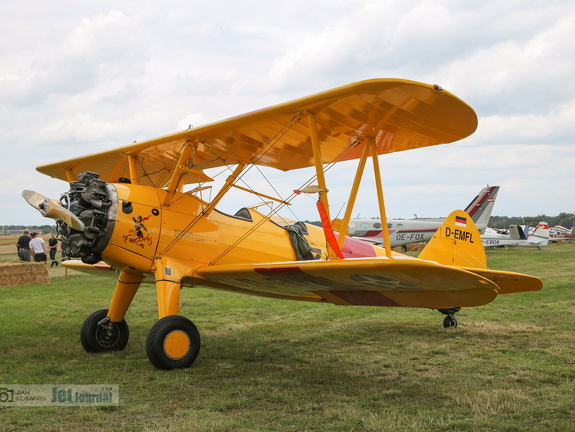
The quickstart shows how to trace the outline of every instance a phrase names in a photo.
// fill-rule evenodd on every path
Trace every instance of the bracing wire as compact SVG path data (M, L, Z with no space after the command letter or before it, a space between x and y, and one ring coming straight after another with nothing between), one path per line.
M257 166L257 162L294 126L299 122L302 117L302 113L297 113L269 140L267 144L260 149L252 158L246 168L240 172L234 182L241 182L249 187L243 178L253 166ZM263 218L258 222L249 230L225 250L211 263L212 265L219 260L257 229L267 220L277 214L278 211L294 200L297 195L294 191L287 199L281 199L286 203L280 203L274 210L273 206L267 218ZM328 171L339 162L350 152L363 143L364 139L372 140L372 137L358 138L341 153L331 162L326 165L324 172ZM162 254L167 252L205 215L205 207L192 220L170 243L164 250ZM315 174L299 188L302 189L311 184L317 179L317 174ZM267 177L257 168L260 173L272 188L277 195L280 196ZM231 166L226 164L223 172L227 170L231 170ZM300 220L291 209L289 209L296 220ZM216 157L222 159L211 149L210 149Z
M257 161L261 159L294 125L298 123L301 118L301 113L297 113L276 133L261 150L254 155L250 161L250 165L239 173L236 182L240 180L251 168L252 166L256 165ZM166 247L162 253L162 255L168 252L183 236L187 234L192 227L205 215L205 208L197 214L192 220ZM215 156L220 157L214 153L213 149L210 149ZM232 169L226 165L227 169Z

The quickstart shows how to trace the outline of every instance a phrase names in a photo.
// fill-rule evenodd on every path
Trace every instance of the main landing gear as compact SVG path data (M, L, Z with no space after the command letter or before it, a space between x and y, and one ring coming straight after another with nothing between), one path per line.
M103 309L95 312L88 316L81 327L80 336L82 345L86 351L92 353L116 351L121 351L126 347L129 337L129 331L127 323L123 320L115 323L111 322L107 317L108 309Z
M444 329L445 328L456 328L458 324L457 320L454 316L455 313L461 310L461 308L459 307L454 307L456 308L442 309L437 310L446 316L443 322Z
M201 342L199 332L193 322L183 316L171 315L158 320L152 327L147 337L146 344L146 350L149 360L158 369L167 370L190 367L199 354ZM93 313L87 317L81 328L80 337L82 345L87 352L94 353L116 351L121 351L126 347L129 336L128 324L124 320L117 322L111 322L107 316L108 310L103 309Z
M199 332L193 322L183 316L175 315L169 315L158 320L152 327L147 337L146 344L146 350L149 360L156 368L166 370L189 367L196 359L199 353L201 342Z

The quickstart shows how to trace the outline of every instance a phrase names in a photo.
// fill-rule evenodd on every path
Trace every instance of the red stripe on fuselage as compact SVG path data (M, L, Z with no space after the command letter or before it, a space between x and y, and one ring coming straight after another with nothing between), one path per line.
M374 257L377 256L371 244L367 243L367 242L349 237L346 236L343 244L341 249L344 256L344 258ZM339 233L335 233L336 238L339 238Z

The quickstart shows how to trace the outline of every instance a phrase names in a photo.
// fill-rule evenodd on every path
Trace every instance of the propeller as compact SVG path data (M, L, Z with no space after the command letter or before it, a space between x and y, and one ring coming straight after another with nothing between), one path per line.
M84 223L74 214L68 210L61 206L61 202L51 198L48 198L36 192L29 190L24 190L22 193L23 198L33 207L39 211L44 217L60 220L62 221L74 229L80 231L84 231Z

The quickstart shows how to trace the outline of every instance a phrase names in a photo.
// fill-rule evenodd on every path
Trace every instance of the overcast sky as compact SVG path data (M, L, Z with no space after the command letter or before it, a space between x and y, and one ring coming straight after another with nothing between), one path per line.
M0 147L2 158L0 169L1 225L50 223L21 199L22 189L31 189L55 198L69 189L67 183L45 177L34 170L39 165L109 149L222 119L364 79L377 78L402 78L440 85L473 106L479 116L479 128L471 137L453 144L389 155L381 158L388 216L398 218L446 216L452 209L465 207L486 184L501 186L493 214L512 216L554 215L575 210L575 1L484 0L480 2L399 0L259 1L110 1L82 2L63 0L57 2L4 0L0 5ZM333 217L338 213L353 177L348 168L338 171L330 185ZM353 216L370 217L377 215L372 186L366 181ZM284 192L299 188L305 173L268 173L273 183ZM294 216L318 221L313 198L302 196Z

